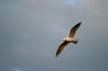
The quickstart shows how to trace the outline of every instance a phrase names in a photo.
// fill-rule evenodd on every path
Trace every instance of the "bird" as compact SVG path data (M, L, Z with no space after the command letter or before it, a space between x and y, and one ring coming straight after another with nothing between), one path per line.
M56 57L58 57L64 49L69 43L73 43L76 44L80 41L79 40L74 38L75 35L78 29L82 23L83 22L80 22L78 23L74 26L72 27L67 37L64 38L63 41L59 46L56 53Z

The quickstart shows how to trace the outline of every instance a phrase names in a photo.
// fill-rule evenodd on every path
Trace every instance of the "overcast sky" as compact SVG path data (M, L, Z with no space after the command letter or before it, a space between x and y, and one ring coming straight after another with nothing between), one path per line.
M108 0L0 0L0 71L108 71L108 4ZM63 38L67 35L71 27L80 22L81 20L82 24L77 33L75 38L81 39L80 40L80 41L77 45L71 44L68 45L61 55L57 58L55 56L56 51Z

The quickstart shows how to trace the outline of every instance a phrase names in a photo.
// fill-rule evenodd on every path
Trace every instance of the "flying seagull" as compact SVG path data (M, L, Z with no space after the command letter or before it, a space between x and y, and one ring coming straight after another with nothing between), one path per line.
M68 36L64 38L62 43L58 48L57 52L56 53L56 57L59 55L68 44L71 43L77 44L79 40L75 39L74 38L74 37L76 33L76 32L80 26L81 24L81 22L80 22L77 24L72 28L71 29Z

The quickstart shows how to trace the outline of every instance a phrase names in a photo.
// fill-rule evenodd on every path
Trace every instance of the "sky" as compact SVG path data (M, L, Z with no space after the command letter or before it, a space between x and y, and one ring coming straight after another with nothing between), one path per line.
M0 71L108 71L108 19L108 0L0 0ZM69 32L71 27L80 22L81 20L82 24L79 29L75 37L75 38L80 39L80 41L77 45L71 44L70 43L60 56L56 58L55 55L59 45L63 40L62 39L67 36L68 32Z

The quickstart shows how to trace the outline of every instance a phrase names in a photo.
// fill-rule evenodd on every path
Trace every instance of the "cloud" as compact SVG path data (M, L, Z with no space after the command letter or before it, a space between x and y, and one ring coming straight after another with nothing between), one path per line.
M22 70L17 68L13 68L12 71L22 71Z
M101 2L101 0L84 0L80 1L80 4L75 4L78 6L74 6L66 5L63 0L45 0L47 1L39 0L35 0L29 1L23 0L25 1L18 1L7 2L7 3L3 1L4 5L2 4L0 15L1 15L0 20L0 33L3 35L0 35L1 41L0 39L1 45L0 51L2 55L1 60L2 64L6 65L8 69L13 67L24 68L24 70L29 70L27 71L36 70L40 70L42 71L49 70L51 71L53 69L57 71L65 70L77 70L86 71L89 69L92 71L95 69L95 71L99 69L101 69L99 65L103 65L107 64L107 46L108 46L106 42L108 41L107 36L108 36L107 31L107 10L108 12L107 5L107 1L105 0ZM78 38L81 40L78 45L76 45L70 44L68 47L60 57L56 59L55 57L55 53L58 46L62 40L68 33L70 28L80 21L84 24L82 24L76 36ZM74 47L78 47L79 48L74 48Z

